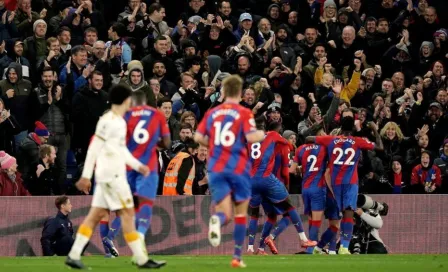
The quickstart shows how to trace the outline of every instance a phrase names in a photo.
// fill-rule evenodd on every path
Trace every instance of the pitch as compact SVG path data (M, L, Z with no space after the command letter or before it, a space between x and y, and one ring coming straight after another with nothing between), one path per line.
M370 272L381 272L400 271L413 272L446 271L448 267L448 255L359 255L355 256L283 255L271 256L242 256L248 267L242 271L266 272L285 271L295 271L314 272L318 271L327 272ZM226 256L154 256L156 260L167 260L169 265L157 271L208 272L234 271L229 265L232 257ZM16 257L14 258L0 258L0 271L11 272L47 272L72 271L63 264L64 257ZM101 256L83 257L84 263L95 271L101 272L122 271L129 271L138 270L130 265L130 257L121 257L114 259L106 259Z

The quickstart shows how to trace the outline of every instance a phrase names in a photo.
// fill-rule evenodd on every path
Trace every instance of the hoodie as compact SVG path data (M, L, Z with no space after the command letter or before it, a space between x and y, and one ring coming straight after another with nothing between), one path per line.
M129 86L133 92L140 90L146 94L147 101L147 105L152 107L156 107L155 100L155 96L149 84L145 81L144 72L142 64L138 61L131 61L128 65L127 76L122 79L125 84ZM141 72L141 81L137 84L133 84L131 80L131 75L133 71L137 71Z
M22 66L19 64L14 62L9 64L8 68L6 71L6 79L0 81L0 88L2 92L1 94L2 98L5 103L6 108L10 109L11 114L15 116L22 130L27 130L30 124L29 121L31 119L28 113L29 105L29 95L31 94L32 88L31 82L27 80L22 78ZM8 75L11 69L15 70L17 74L17 80L15 83L11 83ZM6 92L11 89L15 90L14 91L14 96L8 99Z

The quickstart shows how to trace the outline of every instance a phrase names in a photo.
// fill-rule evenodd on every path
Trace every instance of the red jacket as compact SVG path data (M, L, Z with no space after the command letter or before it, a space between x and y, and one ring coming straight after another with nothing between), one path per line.
M23 181L19 172L17 172L16 181L15 183L11 181L8 175L4 172L0 172L0 196L31 196L31 195L26 189L23 185Z

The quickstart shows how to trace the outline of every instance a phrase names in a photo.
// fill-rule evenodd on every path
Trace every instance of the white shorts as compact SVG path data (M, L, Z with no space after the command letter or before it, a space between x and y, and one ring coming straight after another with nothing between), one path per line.
M130 187L126 180L121 181L115 180L114 182L100 183L96 183L96 186L94 190L92 202L91 206L94 207L107 209L111 211L115 211L134 207L133 198Z

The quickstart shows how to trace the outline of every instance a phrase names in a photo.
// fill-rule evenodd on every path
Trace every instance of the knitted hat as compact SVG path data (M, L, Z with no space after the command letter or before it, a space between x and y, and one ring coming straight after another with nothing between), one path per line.
M443 145L444 146L448 144L448 139L445 139ZM1 158L1 154L0 156Z
M45 27L47 27L47 24L44 20L40 19L38 20L36 20L33 25L33 32L35 32L36 28L39 23L41 23L45 24Z
M201 16L195 15L196 16L191 16L188 20L188 22L193 23L197 25L199 24L202 18Z
M444 37L448 37L448 31L447 29L443 29L443 28L438 30L434 33L434 37L438 37L443 34L444 35L446 36Z
M181 50L186 50L184 49L194 47L196 50L197 46L196 44L193 40L187 39L183 40L180 44Z
M335 2L333 1L335 0L326 0L324 4L324 9L328 7L332 6L336 8L337 7Z
M35 132L37 136L45 137L46 136L50 136L50 134L48 130L44 124L38 121L36 121L35 124Z
M1 161L1 169L5 170L8 169L12 166L16 164L16 159L8 154L6 152L5 155L1 158L3 158Z
M285 130L282 136L284 137L282 138L289 139L292 135L296 135L296 133L290 130Z
M6 157L7 153L4 151L0 151L0 165L2 162Z
M434 49L434 45L433 43L428 41L423 41L425 42L422 42L420 49L421 51L424 46L428 46L430 49L430 51L433 51Z

